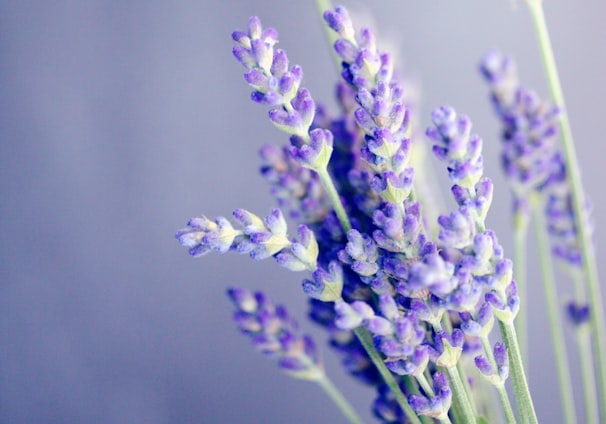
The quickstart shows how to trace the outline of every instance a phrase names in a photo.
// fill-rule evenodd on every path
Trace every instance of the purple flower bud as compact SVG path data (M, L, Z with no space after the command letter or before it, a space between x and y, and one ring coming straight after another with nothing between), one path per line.
M575 327L578 327L589 322L591 316L590 311L590 306L587 304L578 304L574 302L569 302L567 305L567 311L569 319Z
M347 11L344 7L336 7L334 11L328 10L324 12L324 19L328 25L332 30L336 32L342 37L347 40L354 40L354 31L352 22Z
M336 314L335 325L342 330L352 330L358 327L362 324L363 320L372 318L374 315L372 308L363 302L359 301L354 302L351 304L341 301L337 301L335 304L335 310Z

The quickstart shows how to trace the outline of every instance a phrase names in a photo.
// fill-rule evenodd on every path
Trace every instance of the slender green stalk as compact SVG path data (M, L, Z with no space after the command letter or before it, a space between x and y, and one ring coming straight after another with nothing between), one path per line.
M342 204L339 196L331 177L326 169L315 170L318 174L322 184L326 191L332 204L336 214L343 229L346 232L352 229L352 227L348 217Z
M459 404L463 418L465 423L477 423L477 418L475 414L470 400L467 395L464 385L458 372L457 367L446 368L449 382L455 402Z
M528 304L528 297L527 270L526 259L527 251L526 246L529 221L526 217L516 216L514 227L514 278L516 282L519 296L521 300L520 307L515 323L519 338L520 348L524 364L528 364L528 322L527 318ZM519 212L518 215L525 213Z
M354 330L355 335L359 340L369 356L373 363L377 368L383 379L392 392L396 400L410 422L414 424L421 424L421 422L414 411L410 406L404 394L395 379L393 375L385 365L380 355L376 350L373 345L372 337L365 328L359 327Z
M419 383L419 384L427 396L435 396L435 394L432 387L427 378L424 374L421 374L417 376L417 379Z
M347 400L337 388L330 380L325 374L322 378L316 381L335 404L339 408L343 414L348 420L351 424L363 424L363 422L351 405Z
M566 349L566 344L563 332L564 328L560 312L560 306L557 295L557 290L551 257L548 237L546 233L547 228L542 208L533 207L536 235L540 260L543 285L553 345L560 390L560 401L565 419L565 423L576 423L576 416L574 408L574 396L572 390L572 380L570 374L570 365Z
M510 400L506 390L504 384L494 385L497 390L502 407L506 417L507 423L515 423L515 418ZM492 366L494 370L497 370L497 365L496 361L494 357L494 353L489 341L488 336L480 337L485 355Z
M593 356L591 348L591 337L589 329L586 323L575 327L575 332L576 340L579 351L579 360L581 368L582 382L584 396L585 418L585 422L598 422L599 417L598 398L597 400L596 384ZM575 294L575 299L578 304L585 304L587 300L584 288L583 281L579 281L579 276L574 280Z
M527 381L522 361L521 353L518 344L516 331L514 325L510 322L499 321L499 323L503 339L507 348L512 376L515 396L519 413L523 422L533 424L538 424L538 420L536 414Z
M606 322L605 318L596 260L592 245L590 232L585 219L584 206L584 196L570 122L566 113L559 120L566 162L567 170L572 191L572 201L576 227L580 237L583 266L585 273L589 295L594 341L594 355L600 387L602 411L602 419L606 421ZM533 19L550 88L555 104L565 110L565 103L554 55L544 14L541 0L526 0Z
M468 399L473 399L471 388L468 381L466 372L464 368L461 360L459 360L456 365L457 371L461 379L465 393ZM479 415L475 402L471 402L472 411L475 417Z
M502 405L504 409L506 420L508 424L516 424L516 420L514 414L506 389L504 385L499 385L501 386L496 386L497 392Z

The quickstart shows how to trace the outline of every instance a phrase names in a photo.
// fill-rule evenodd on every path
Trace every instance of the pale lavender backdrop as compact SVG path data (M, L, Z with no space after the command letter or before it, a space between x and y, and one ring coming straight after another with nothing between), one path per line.
M251 104L240 66L231 57L230 31L243 27L252 13L280 31L281 46L306 70L305 82L317 99L329 102L335 74L313 2L259 1L4 1L0 1L0 380L0 423L341 423L343 418L312 384L292 380L279 373L271 362L257 355L230 322L232 309L223 292L231 284L268 290L303 320L306 308L299 275L287 273L271 262L258 263L233 255L192 259L173 239L173 232L195 214L227 214L239 206L263 215L273 203L258 173L257 148L264 142L287 142L268 122L264 108ZM521 3L516 10L508 0L411 1L393 0L366 6L380 25L380 33L399 53L403 64L422 83L424 122L431 108L446 102L471 115L486 141L487 166L495 180L497 194L489 219L511 256L508 192L498 168L497 124L487 103L486 88L476 72L477 61L488 48L499 47L517 56L524 81L547 94L529 15ZM588 191L594 199L596 218L603 218L606 206L601 196L605 177L603 137L606 61L605 2L598 0L580 2L549 0L546 5ZM561 423L540 291L531 277L531 349L530 376L541 422ZM372 393L343 374L329 349L324 349L328 372L369 422ZM597 241L606 240L606 224L597 223ZM303 326L324 341L323 334L305 322ZM346 3L360 11L360 3Z

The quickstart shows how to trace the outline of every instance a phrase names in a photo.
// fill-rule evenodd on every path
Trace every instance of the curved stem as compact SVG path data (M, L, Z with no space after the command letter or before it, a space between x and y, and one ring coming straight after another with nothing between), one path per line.
M516 401L522 422L527 422L533 424L538 424L538 420L536 414L527 381L523 365L515 328L512 322L507 322L499 321L502 336L507 348L510 364L510 369L513 376L513 383Z
M399 386L390 370L385 365L380 355L374 347L371 334L363 327L359 327L354 330L354 333L366 351L374 365L375 365L384 381L390 389L399 405L404 412L409 421L414 424L421 424L421 422L414 411L410 406L404 394Z
M595 339L594 348L594 355L600 387L603 419L606 419L606 323L605 319L596 260L592 245L590 232L585 219L584 206L584 197L577 157L571 127L567 116L565 112L559 121L567 168L572 194L572 200L575 222L580 238L583 266L588 286L591 311L592 333ZM554 55L542 6L542 2L537 0L527 0L536 30L550 88L555 104L565 110L565 103Z
M572 391L572 380L570 374L570 363L568 359L563 331L564 327L561 317L556 285L548 238L546 232L547 225L541 209L534 207L533 211L536 224L535 226L537 238L543 285L553 345L560 390L560 399L566 423L576 423L576 415L574 409L574 397Z
M356 412L348 401L325 374L321 379L317 380L317 382L334 403L341 411L351 424L363 424L362 419L358 416Z

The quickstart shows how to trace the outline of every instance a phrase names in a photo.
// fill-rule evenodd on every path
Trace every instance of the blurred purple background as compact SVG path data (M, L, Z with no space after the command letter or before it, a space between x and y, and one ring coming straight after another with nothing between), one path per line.
M256 354L230 321L232 308L225 296L225 287L236 284L270 291L275 299L291 308L306 328L324 342L324 334L305 321L306 302L299 285L303 275L288 273L270 261L259 263L235 255L211 256L194 260L173 240L173 233L195 214L228 215L238 206L263 215L274 205L258 172L257 150L263 142L286 143L286 137L270 126L264 108L251 104L241 68L231 56L231 30L244 27L250 14L258 14L266 26L275 26L292 62L304 66L306 84L318 100L330 103L336 74L313 2L253 1L23 1L0 1L0 387L0 423L341 423L344 419L314 385L284 377L271 362ZM446 102L473 118L476 130L485 138L487 168L496 183L496 198L488 220L511 257L510 198L498 166L497 124L487 100L487 90L475 67L488 48L497 47L516 56L523 81L548 95L529 14L521 2L472 0L454 2L393 0L362 7L353 1L345 3L354 10L371 12L382 38L398 52L401 64L422 83L424 124L431 108ZM606 4L598 0L579 2L550 0L546 7L582 165L585 187L594 200L598 242L606 239L602 193L605 149L599 131L604 120L606 54L604 49ZM529 374L541 422L562 423L555 400L558 395L541 293L534 268L530 272L531 335ZM326 348L324 354L328 372L369 422L372 391L357 384L341 370L333 354ZM562 279L562 296L573 292ZM606 277L606 265L602 261L600 273Z

